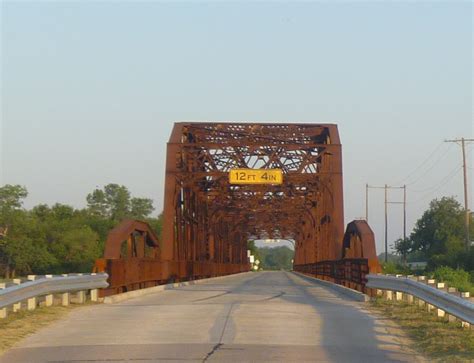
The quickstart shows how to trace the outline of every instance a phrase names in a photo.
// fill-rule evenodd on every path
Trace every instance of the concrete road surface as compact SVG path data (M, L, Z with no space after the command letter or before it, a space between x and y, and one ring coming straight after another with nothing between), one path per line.
M57 322L29 337L0 358L0 362L153 362L157 361L182 362L258 362L266 361L297 362L411 362L423 360L406 347L407 340L399 330L388 320L371 315L365 310L365 304L352 301L315 282L292 273L282 272L262 272L236 275L195 285L171 289L115 304L90 306L75 310L63 320Z

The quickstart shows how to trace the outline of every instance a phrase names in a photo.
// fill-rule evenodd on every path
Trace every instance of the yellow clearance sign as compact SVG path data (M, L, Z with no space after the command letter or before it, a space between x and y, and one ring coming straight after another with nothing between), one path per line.
M230 184L283 184L283 175L281 169L270 169L266 170L262 169L234 169L229 172L229 180Z

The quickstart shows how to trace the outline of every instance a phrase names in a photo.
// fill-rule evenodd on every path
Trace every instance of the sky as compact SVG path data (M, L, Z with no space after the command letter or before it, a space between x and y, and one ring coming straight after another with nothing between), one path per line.
M6 1L1 2L1 91L0 184L22 184L30 191L24 206L28 208L40 203L64 203L84 208L86 194L109 183L124 184L136 196L153 198L157 213L162 210L166 143L175 121L216 121L337 123L343 147L345 222L365 216L365 183L376 186L407 184L408 233L433 198L452 195L461 203L463 198L460 146L443 140L460 137L473 138L472 2L441 2L266 2L50 1ZM369 221L375 232L378 252L383 252L384 219L383 190L374 189L370 191ZM390 204L389 209L389 243L402 235L402 205ZM472 205L473 144L468 146L470 200ZM402 201L402 192L394 189L389 194L390 201Z

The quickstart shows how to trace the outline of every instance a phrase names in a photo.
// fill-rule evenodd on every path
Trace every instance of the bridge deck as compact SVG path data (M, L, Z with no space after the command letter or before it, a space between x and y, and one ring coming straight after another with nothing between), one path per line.
M74 311L66 318L42 330L23 341L20 345L3 356L2 362L57 361L68 362L75 361L174 361L221 361L228 362L257 361L287 361L360 362L421 361L406 346L407 339L386 320L375 317L365 311L363 304L347 300L324 287L293 274L284 272L264 272L243 274L145 296L116 304L86 307Z

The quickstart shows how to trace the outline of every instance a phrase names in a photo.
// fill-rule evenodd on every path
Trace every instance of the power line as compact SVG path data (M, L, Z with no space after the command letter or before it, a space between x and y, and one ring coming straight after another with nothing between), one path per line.
M451 177L453 173L457 172L462 169L462 166L458 165L453 169L439 181L439 182L432 186L424 189L419 190L411 189L413 191L417 193L424 193L432 190L437 188L446 181L446 179L450 178Z
M455 176L457 176L462 169L460 166L455 172L448 176L450 178L444 181L444 183L434 190L426 194L420 198L414 201L413 204L416 204L421 201L432 195L440 190L445 186L446 186L448 182L452 180Z
M444 153L440 155L440 157L436 159L432 165L422 174L414 181L406 184L409 185L413 185L417 183L419 181L438 165L439 161L440 162L449 155L448 152L449 151L451 147L448 147Z
M408 180L414 175L416 175L417 171L418 173L422 167L430 160L432 156L436 154L437 150L438 152L442 146L446 144L442 142L439 144L438 144L436 148L425 158L421 164L420 164L414 169L403 179L396 183L396 184L400 184Z

